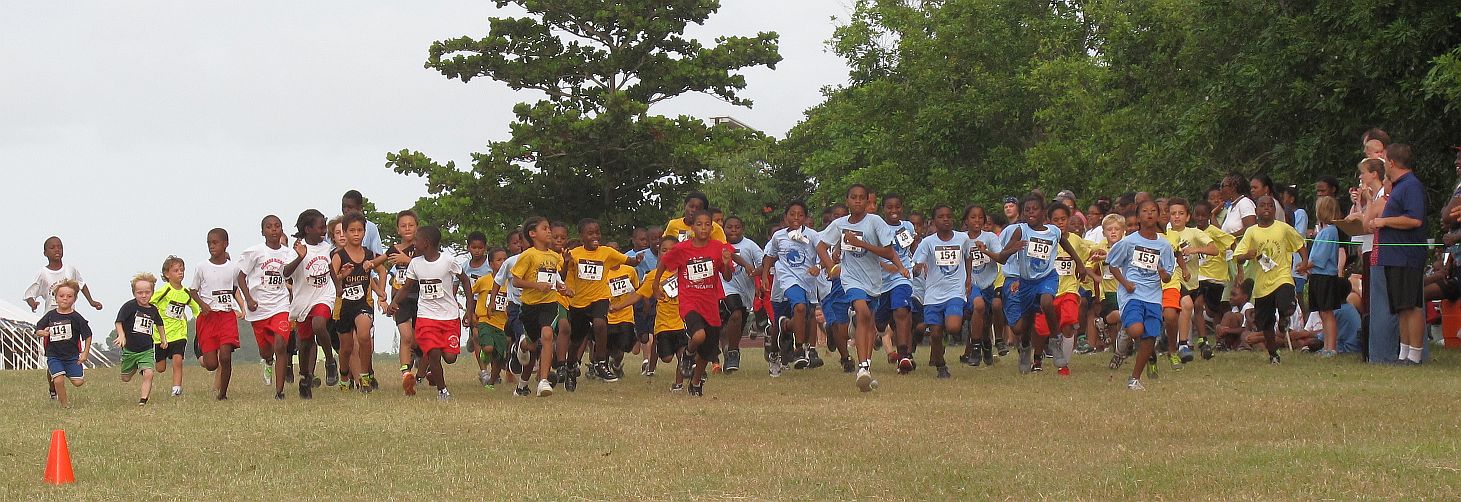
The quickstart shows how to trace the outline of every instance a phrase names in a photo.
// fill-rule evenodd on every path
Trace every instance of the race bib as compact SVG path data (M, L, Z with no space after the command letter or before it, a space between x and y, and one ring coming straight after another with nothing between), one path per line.
M51 326L47 329L50 341L55 342L69 340L72 336L72 328L70 323Z
M602 280L604 264L600 261L586 260L578 260L578 275L580 279L588 281L597 281Z
M1026 248L1026 256L1039 260L1049 260L1053 247L1053 241L1037 238L1031 238L1027 241Z
M678 239L681 243L689 238L689 232L686 230L682 230L678 232Z
M186 304L183 304L175 302L169 302L165 314L168 317L176 319L183 319L186 308Z
M952 267L958 265L960 257L960 250L958 246L937 246L934 248L935 260L935 265L942 267ZM972 256L970 262L974 262Z
M845 252L851 252L856 253L863 250L856 246L849 244L847 238L848 234L856 236L860 241L863 236L863 232L855 230L843 230L843 239L840 248Z
M234 304L234 297L232 291L213 291L214 302L225 308L225 310L232 309Z
M494 297L493 302L493 306L494 310L504 312L506 311L506 306L507 302L505 294L499 294Z
M687 263L687 277L690 281L695 282L701 281L712 276L714 272L713 262L708 259L702 258Z
M1232 260L1234 256L1234 251L1231 249L1225 251L1224 255L1224 259L1227 261L1232 261Z
M620 276L609 281L611 296L618 297L625 295L633 291L632 284L628 276Z
M1111 266L1103 266L1102 269L1102 276L1103 280L1114 280L1114 276L1111 271Z
M1055 262L1055 270L1058 275L1063 276L1073 276L1075 271L1074 266L1074 261L1069 257L1058 257Z
M1278 265L1272 259L1265 254L1260 254L1257 261L1259 265L1263 272L1268 272L1273 270Z
M914 241L914 235L905 228L899 228L895 233L895 240L899 247L906 250L910 248Z
M445 290L444 286L440 280L430 280L434 282L420 282L420 298L427 300L437 300L445 297Z
M1160 254L1154 249L1139 246L1134 249L1131 261L1131 265L1136 268L1156 272Z
M141 315L135 315L132 330L134 333L151 335L155 328L155 324L152 318Z
M545 283L551 286L555 285L558 277L556 273L551 271L539 271L536 275L537 282Z
M1203 254L1199 254L1197 259L1198 267L1206 266L1206 265L1210 258L1209 255Z
M278 272L270 271L266 271L261 284L267 289L274 290L280 290L284 288L285 284L284 277Z
M677 280L672 279L665 282L662 286L663 291L668 298L678 298L678 287Z
M969 261L969 266L973 269L981 269L990 262L990 258L983 252L976 250L971 250Z
M309 277L310 281L310 285L317 288L323 288L327 283L328 279L326 275L318 275Z
M364 298L365 290L364 285L360 284L357 284L346 287L342 295L342 299L350 301L357 301Z

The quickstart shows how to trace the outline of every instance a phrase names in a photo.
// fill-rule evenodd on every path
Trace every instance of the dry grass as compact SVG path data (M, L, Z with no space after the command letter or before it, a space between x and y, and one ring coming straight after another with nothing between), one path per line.
M1271 368L1256 353L1226 354L1150 382L1146 393L1129 392L1100 356L1080 356L1069 379L1047 374L1020 377L1009 360L992 369L954 368L955 379L939 382L925 369L905 378L875 367L882 388L870 394L858 394L850 377L830 366L768 380L758 351L747 350L748 370L710 380L704 399L669 394L667 371L650 380L633 374L615 385L584 381L578 392L545 399L513 397L505 385L490 393L476 386L474 369L460 363L448 369L456 401L443 404L427 393L408 399L388 380L387 391L368 396L320 390L312 402L274 401L259 381L259 366L243 365L228 403L209 399L200 370L191 367L189 394L181 398L158 397L146 407L135 407L135 386L119 382L111 371L94 371L68 411L45 399L39 372L0 373L0 399L10 407L0 419L0 500L160 498L276 499L296 494L333 499L859 499L1263 499L1452 498L1461 491L1460 375L1456 356L1443 353L1424 368L1379 367L1293 355ZM68 432L78 484L51 488L40 482L50 432L57 427Z

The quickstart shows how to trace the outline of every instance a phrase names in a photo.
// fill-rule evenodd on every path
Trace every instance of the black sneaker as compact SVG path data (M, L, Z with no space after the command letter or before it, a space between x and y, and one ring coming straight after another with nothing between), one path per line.
M689 386L689 395L697 397L703 397L703 382L698 385L693 385Z
M797 350L795 353L795 358L792 367L795 369L805 369L810 365L809 351L805 350Z
M550 384L555 386L563 382L566 376L566 364L562 364L551 369L548 373L548 380Z
M564 388L569 392L575 392L577 385L577 377L570 374L566 379L564 383Z
M994 351L986 344L981 345L980 351L982 354L983 364L986 366L994 366Z
M936 378L941 379L948 379L952 377L946 365L941 365L936 367L937 371Z
M1269 364L1273 365L1277 365L1281 363L1280 356L1276 353L1269 355Z
M734 349L726 351L725 362L723 368L723 373L732 373L739 370L740 360L740 353L738 349Z
M958 361L962 364L971 365L971 354L963 354L958 357Z
M527 397L531 395L531 391L527 387L516 387L513 392L516 396L521 397Z
M1030 371L1036 373L1043 372L1043 361L1040 359L1036 359L1032 361L1032 362Z
M683 351L679 358L679 370L682 377L690 379L693 374L695 359L695 355Z
M281 401L285 399L285 393L281 391L275 394L275 399L277 400L281 400Z
M299 383L299 395L301 399L312 399L312 387L311 383L313 379L301 376Z
M824 361L818 354L817 350L814 348L808 348L806 354L808 361L808 368L818 368L824 366Z
M292 363L287 363L284 368L285 374L284 376L286 384L291 384L295 382L295 376L294 369Z
M338 362L328 361L325 363L326 379L324 385L334 387L339 383L338 370Z
M1001 357L1007 356L1010 350L1008 344L1002 339L995 341L995 347L997 351L997 354Z
M612 371L606 363L601 362L594 365L593 372L597 377L607 383L611 383L619 381L619 379Z
M983 347L976 345L972 349L970 354L967 359L961 359L962 362L967 365L973 367L978 367L981 365L984 355Z
M671 393L683 391L685 387L683 383L673 383L671 389Z
M55 401L53 400L58 400L58 395L56 391L54 390L50 390L49 393L49 399Z
M841 365L843 369L844 373L853 373L855 370L855 365L850 357L843 357L841 360Z
M1203 343L1200 349L1201 357L1205 360L1211 360L1214 356L1213 344L1209 343Z

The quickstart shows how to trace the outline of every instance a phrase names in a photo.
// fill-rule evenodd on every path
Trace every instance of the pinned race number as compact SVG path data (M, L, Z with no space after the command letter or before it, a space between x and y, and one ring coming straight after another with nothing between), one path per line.
M234 298L232 290L221 290L213 292L214 301L226 310L232 309L234 305Z
M364 285L360 284L347 286L342 294L342 299L350 301L357 301L364 298Z
M186 304L175 302L169 302L168 306L165 313L168 317L176 319L183 319L186 308Z
M540 271L536 273L536 281L542 283L547 284L551 287L555 286L558 278L556 272L550 271Z
M1271 272L1278 264L1266 254L1260 254L1257 261L1263 272Z
M1049 260L1053 249L1053 242L1049 240L1031 237L1027 242L1025 251L1027 256L1038 260Z
M493 304L494 310L502 312L506 312L506 306L507 302L505 294L497 294L493 300Z
M895 240L899 247L906 250L910 248L914 241L914 235L905 228L900 227L895 233Z
M70 323L55 325L47 328L50 342L57 342L71 339L72 335L72 327Z
M937 246L934 248L935 258L935 265L942 267L952 267L958 265L960 258L960 250L958 246ZM971 265L974 259L971 256Z
M689 262L686 266L687 270L686 274L688 279L693 282L702 281L712 276L714 272L714 265L709 259L703 258L698 258Z
M588 260L579 260L577 264L578 268L578 277L583 280L590 281L598 281L603 279L604 264L602 261Z
M134 315L132 332L139 334L152 334L155 328L155 324L152 318L142 315Z
M662 284L662 288L667 298L678 298L678 284L676 278L671 278L670 280L666 281Z
M855 230L843 230L842 232L843 236L840 247L843 252L848 252L855 253L863 251L861 248L848 243L847 237L850 235L855 237L860 240L863 238L863 232Z
M285 284L284 277L277 271L266 271L261 284L266 288L272 290L282 290Z
M427 279L419 282L420 290L420 298L427 300L437 300L445 297L445 289L441 280L437 279Z
M970 253L969 260L969 265L971 269L981 269L989 263L990 259L987 254L974 248Z
M1074 265L1074 260L1069 257L1058 257L1055 262L1055 270L1058 276L1073 276L1075 268Z
M632 284L628 276L621 276L610 280L609 284L611 296L618 297L625 295L633 291Z
M1136 246L1133 252L1131 260L1131 265L1136 268L1155 272L1157 269L1158 261L1160 256L1157 250L1148 247Z

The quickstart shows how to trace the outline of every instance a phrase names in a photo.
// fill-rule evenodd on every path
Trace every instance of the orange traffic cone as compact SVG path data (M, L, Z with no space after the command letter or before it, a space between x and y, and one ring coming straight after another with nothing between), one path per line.
M67 441L63 430L53 430L44 476L45 483L54 485L69 484L75 482Z

